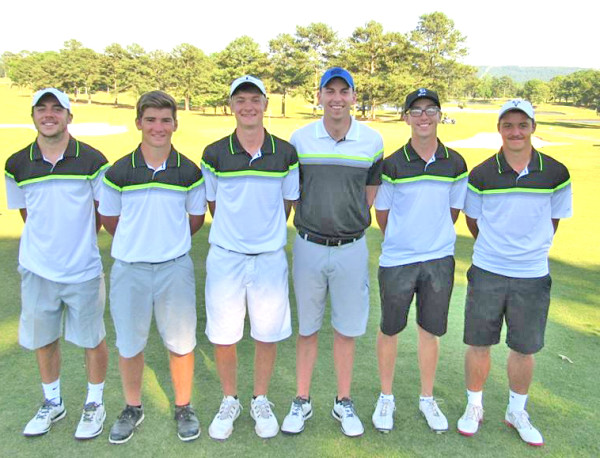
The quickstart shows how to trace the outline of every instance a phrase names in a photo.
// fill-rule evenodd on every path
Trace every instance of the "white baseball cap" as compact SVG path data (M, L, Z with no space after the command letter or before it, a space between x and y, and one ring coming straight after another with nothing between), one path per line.
M534 110L532 105L529 101L522 99L513 99L505 103L500 109L498 119L500 120L504 114L510 111L521 111L534 121L535 119L534 114Z
M256 86L265 97L268 96L263 82L259 79L251 75L247 75L240 77L233 81L230 88L230 98L238 87L243 84L247 83Z
M70 101L68 96L63 92L55 88L46 88L36 92L33 97L32 106L36 106L41 98L46 94L50 94L54 95L62 107L70 111L71 107Z

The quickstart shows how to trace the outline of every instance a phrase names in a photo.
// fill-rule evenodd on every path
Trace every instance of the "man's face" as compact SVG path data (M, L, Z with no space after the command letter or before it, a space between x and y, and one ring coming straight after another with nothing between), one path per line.
M233 94L230 101L230 108L235 116L238 127L249 128L262 127L264 114L268 104L266 97L258 90L248 90L242 89Z
M504 150L514 152L531 151L531 137L535 130L535 123L523 111L510 111L502 116L498 123L498 131L502 138Z
M341 78L334 78L321 88L318 94L318 101L323 106L325 119L340 120L350 117L350 111L352 107L356 102L356 94L350 86Z
M441 119L441 113L436 104L431 100L427 98L422 98L416 100L411 106L405 117L406 122L411 128L412 135L415 136L425 138L433 136L437 136L437 126ZM410 112L413 110L421 110L422 112L419 116L415 116ZM426 110L435 111L435 114L431 115L427 115Z
M59 138L68 133L67 126L72 121L72 116L59 102L55 96L51 94L46 94L39 100L37 105L32 108L32 118L35 126L40 136L48 138Z
M177 123L170 108L146 108L141 119L136 119L136 126L142 133L142 142L154 148L166 147L171 145L171 139L173 134L177 128Z

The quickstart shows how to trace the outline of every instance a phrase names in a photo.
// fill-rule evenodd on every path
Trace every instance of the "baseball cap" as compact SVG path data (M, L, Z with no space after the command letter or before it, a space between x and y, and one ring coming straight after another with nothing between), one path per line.
M438 108L441 108L440 101L437 92L424 88L420 88L415 91L407 95L406 100L404 105L404 109L407 110L410 108L415 101L421 98L426 98L432 100Z
M327 85L333 78L340 78L344 80L348 85L350 87L354 90L355 88L353 79L350 73L346 70L340 67L332 67L325 72L322 77L320 81L319 89L322 89L322 87Z
M527 115L530 119L535 120L534 115L534 110L532 105L529 101L522 99L513 99L505 103L500 109L498 119L500 120L502 116L506 113L510 111L521 111Z
M265 97L268 96L263 82L259 79L251 75L247 75L240 77L233 81L230 88L230 98L238 88L241 84L250 84L256 86Z
M41 98L46 94L50 94L54 95L62 107L70 111L71 107L70 101L68 96L63 92L55 88L46 88L38 91L34 94L32 102L32 106L36 106Z

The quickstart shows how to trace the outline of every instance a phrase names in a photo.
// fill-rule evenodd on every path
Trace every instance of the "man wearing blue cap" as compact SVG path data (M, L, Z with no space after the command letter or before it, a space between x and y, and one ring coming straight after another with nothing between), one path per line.
M469 176L465 210L469 229L475 239L472 265L467 273L468 283L465 310L464 342L469 345L465 357L467 404L464 414L458 421L458 431L465 436L475 435L483 418L483 388L491 366L490 347L499 343L503 320L507 325L506 343L510 349L507 364L509 387L509 401L505 415L506 424L516 429L522 440L531 445L543 445L543 437L531 423L526 408L528 390L533 377L534 355L543 348L546 323L550 301L551 281L548 264L548 252L560 219L572 216L572 196L569 172L564 165L532 148L532 137L536 127L533 107L527 100L517 99L508 102L500 109L497 127L502 139L502 147L499 152L473 169Z
M334 330L334 362L337 379L337 394L331 415L340 422L342 431L346 436L358 436L365 432L350 395L354 356L355 338L365 333L369 308L368 252L364 233L371 223L370 209L381 181L381 169L383 154L383 140L376 131L356 121L349 113L357 100L353 78L345 69L334 67L326 71L321 79L318 97L324 111L323 118L294 132L290 141L298 151L301 176L301 195L297 204L294 222L298 232L294 245L293 275L299 322L296 359L297 391L289 412L282 425L282 432L293 434L303 432L305 420L312 416L310 389L312 374L317 357L318 332L321 328L328 292L331 300L331 319Z
M24 436L38 436L48 432L53 424L66 416L66 411L60 388L61 357L59 339L62 334L62 320L65 315L65 339L85 349L85 359L88 378L88 394L75 435L76 439L90 439L101 434L106 413L103 402L103 391L108 358L103 317L105 304L105 288L101 260L97 244L97 232L101 224L97 211L102 177L108 165L106 159L99 151L71 137L67 126L72 120L70 101L66 94L54 88L46 88L35 93L32 105L32 119L38 134L35 141L9 158L5 166L8 208L19 209L25 224L19 248L19 272L21 276L22 307L19 326L19 342L23 347L35 351L45 399L37 413L26 426L23 432Z

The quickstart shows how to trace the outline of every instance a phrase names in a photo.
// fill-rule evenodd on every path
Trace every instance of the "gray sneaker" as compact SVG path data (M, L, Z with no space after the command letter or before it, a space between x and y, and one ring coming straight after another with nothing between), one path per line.
M144 414L143 407L136 407L127 405L111 428L109 436L109 442L113 444L121 444L127 442L132 436L136 427L144 420Z
M190 441L196 439L200 436L200 430L199 421L192 407L189 404L185 406L175 406L175 414L174 418L177 423L177 433L180 440L185 441Z

